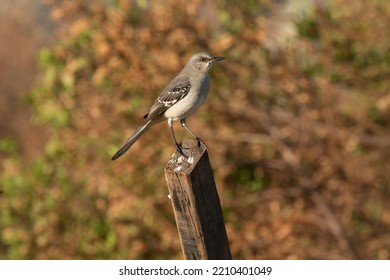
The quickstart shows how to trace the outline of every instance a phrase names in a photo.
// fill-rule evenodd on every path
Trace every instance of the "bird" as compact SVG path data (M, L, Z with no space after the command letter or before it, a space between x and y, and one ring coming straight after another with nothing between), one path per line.
M111 160L115 160L120 157L151 127L165 120L167 120L175 145L177 151L182 155L184 155L181 144L178 144L173 128L173 122L179 120L182 127L186 129L196 140L199 148L201 142L200 138L187 126L186 119L198 110L205 100L208 94L210 87L210 81L208 72L214 63L225 59L224 57L211 55L205 52L201 52L193 55L178 75L168 83L159 96L155 100L148 113L144 115L144 122L135 131L123 144L116 153L112 156Z

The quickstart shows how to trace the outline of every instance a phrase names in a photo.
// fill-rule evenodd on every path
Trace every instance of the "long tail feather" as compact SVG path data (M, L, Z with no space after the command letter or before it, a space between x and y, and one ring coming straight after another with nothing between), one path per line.
M115 160L124 154L140 137L147 131L150 126L151 121L148 121L137 129L124 143L119 150L115 153L111 159L111 160Z

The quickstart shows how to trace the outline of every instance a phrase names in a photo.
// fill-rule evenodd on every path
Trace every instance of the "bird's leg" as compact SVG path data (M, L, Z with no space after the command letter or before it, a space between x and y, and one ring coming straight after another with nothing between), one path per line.
M177 142L173 128L173 122L172 118L169 118L168 120L168 124L170 128L173 138L175 143L176 149L181 155L185 156L182 150L182 145Z
M199 137L192 131L189 128L186 124L186 119L181 119L180 122L183 128L184 128L196 139L198 147L202 146L201 145L201 141Z

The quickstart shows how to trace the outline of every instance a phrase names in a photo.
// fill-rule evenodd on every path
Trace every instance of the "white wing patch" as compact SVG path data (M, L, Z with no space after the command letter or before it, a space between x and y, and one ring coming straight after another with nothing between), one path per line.
M189 92L191 88L191 84L188 77L179 76L172 81L164 90L162 94L156 99L148 114L144 116L145 121L152 119L162 114L167 110L186 96Z
M158 102L166 107L170 107L174 104L176 103L184 97L189 91L191 86L189 85L191 84L186 84L181 87L176 87L169 91L164 94L163 99L158 98L157 101Z

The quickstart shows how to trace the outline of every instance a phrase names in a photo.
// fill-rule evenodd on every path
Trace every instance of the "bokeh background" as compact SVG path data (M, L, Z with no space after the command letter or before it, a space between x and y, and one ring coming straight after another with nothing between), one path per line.
M141 122L150 105L171 78L175 76L194 52L205 51L228 58L211 69L212 88L206 103L188 123L207 144L221 201L232 254L235 259L390 259L390 2L379 0L299 0L281 1L257 0L185 1L111 0L89 1L85 0L43 1L0 1L0 259L182 259L180 244L164 177L164 167L174 150L170 133L165 124L154 127L120 160L111 163L110 157ZM190 138L177 125L179 139Z

